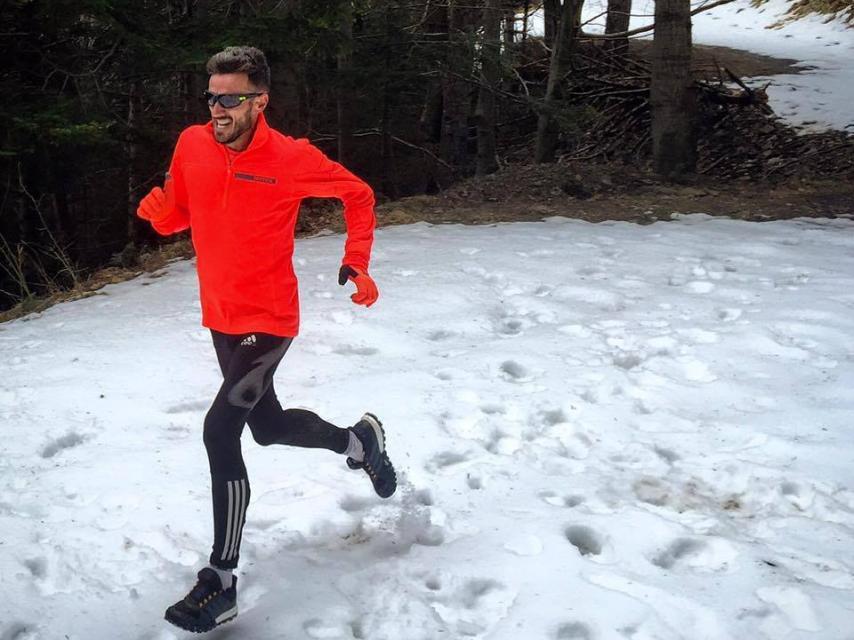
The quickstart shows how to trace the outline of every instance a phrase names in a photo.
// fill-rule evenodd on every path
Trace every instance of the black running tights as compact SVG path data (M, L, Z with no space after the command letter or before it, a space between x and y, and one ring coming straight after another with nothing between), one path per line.
M204 442L210 463L214 524L214 542L210 561L212 565L224 569L233 569L238 565L240 543L250 495L249 483L242 455L240 440L244 425L248 423L254 440L263 446L278 444L312 448L324 448L339 453L345 453L350 433L325 421L312 412L300 409L282 409L273 387L273 375L293 339L260 333L233 335L212 331L213 342L224 381L206 416L204 426Z

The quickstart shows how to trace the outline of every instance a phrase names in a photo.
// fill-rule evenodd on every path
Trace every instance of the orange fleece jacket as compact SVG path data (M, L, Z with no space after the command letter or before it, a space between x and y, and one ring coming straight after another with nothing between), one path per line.
M370 258L375 223L373 190L363 181L329 158L305 139L294 139L270 128L261 113L251 144L242 152L236 154L214 140L212 124L191 126L180 133L167 178L175 192L174 206L151 224L160 234L167 235L190 228L197 259L203 326L228 334L259 332L291 337L296 336L299 328L298 282L292 264L295 225L301 199L308 197L333 197L343 201L347 235L342 263L367 271Z

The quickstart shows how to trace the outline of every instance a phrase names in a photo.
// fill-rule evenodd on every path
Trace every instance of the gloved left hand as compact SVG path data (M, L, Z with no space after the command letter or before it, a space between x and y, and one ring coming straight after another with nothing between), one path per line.
M357 289L356 293L351 295L351 300L355 303L369 307L375 303L379 296L378 290L374 281L367 272L345 264L340 267L338 281L339 285L344 285L349 280L353 281Z

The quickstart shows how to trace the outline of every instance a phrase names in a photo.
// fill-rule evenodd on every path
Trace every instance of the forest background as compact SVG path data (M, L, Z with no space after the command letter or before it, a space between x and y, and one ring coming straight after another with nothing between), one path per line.
M269 119L273 126L294 137L306 137L369 182L377 191L381 224L414 220L477 222L559 214L596 220L615 216L649 223L672 209L675 200L703 203L702 211L762 219L853 210L854 138L844 131L805 134L775 118L762 89L752 88L739 77L763 61L733 58L732 52L701 52L691 44L691 15L730 1L657 0L654 28L629 30L632 0L608 0L605 34L587 33L581 19L583 0L512 1L264 0L11 0L0 5L0 43L5 61L0 88L0 321L38 310L62 298L90 295L100 286L191 251L185 237L166 246L134 215L139 199L162 180L177 135L186 125L207 120L207 109L200 97L207 84L204 63L211 54L231 44L250 44L265 50L273 70ZM339 214L329 204L309 201L297 229L303 233L340 225ZM797 0L791 4L790 19L813 13L854 16L850 0Z

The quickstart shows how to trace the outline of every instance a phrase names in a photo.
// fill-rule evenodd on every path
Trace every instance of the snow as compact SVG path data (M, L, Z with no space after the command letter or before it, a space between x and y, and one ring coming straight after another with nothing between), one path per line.
M854 133L854 64L854 29L847 26L841 17L812 15L774 28L784 18L791 3L787 0L772 0L756 8L749 0L737 0L695 15L692 19L692 37L695 44L723 46L779 58L797 60L802 73L751 78L747 84L755 88L771 83L767 90L770 104L776 114L790 124L801 127L804 132L815 132L830 129L846 130ZM584 30L590 33L603 33L608 0L586 0L583 9ZM637 0L633 3L630 30L653 24L654 0ZM533 23L534 32L542 32L541 17ZM710 3L694 1L692 9Z
M303 303L303 329L275 376L280 398L346 426L370 409L383 418L402 486L388 502L376 498L364 473L347 471L342 458L329 452L258 446L245 433L244 451L253 487L239 573L240 616L209 638L422 640L450 639L850 639L854 622L854 395L854 222L845 218L752 223L694 214L647 226L562 219L481 227L414 225L379 230L372 267L383 297L371 310L353 306L335 281L342 237L302 239L296 248ZM109 286L90 298L56 306L36 316L0 325L0 422L0 639L165 640L190 637L162 621L163 609L185 593L208 556L212 529L207 465L200 426L220 379L209 335L200 325L193 263L179 260L156 274Z

